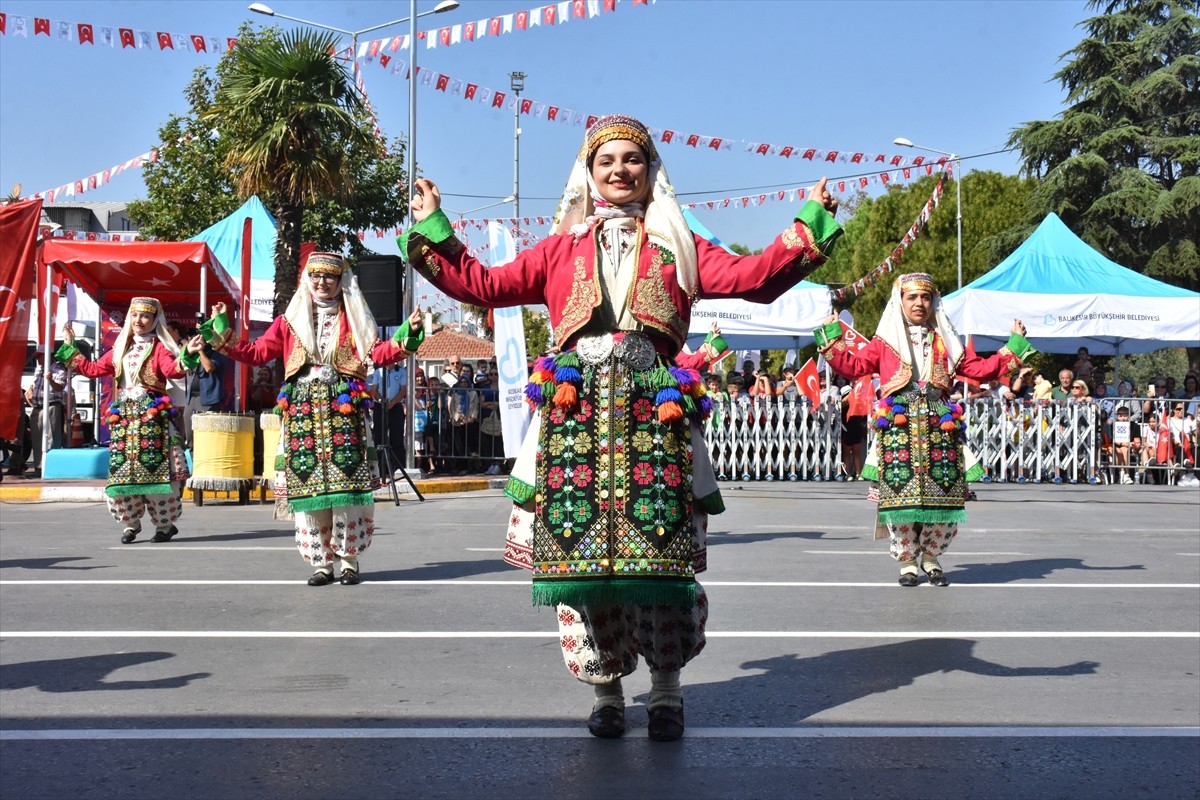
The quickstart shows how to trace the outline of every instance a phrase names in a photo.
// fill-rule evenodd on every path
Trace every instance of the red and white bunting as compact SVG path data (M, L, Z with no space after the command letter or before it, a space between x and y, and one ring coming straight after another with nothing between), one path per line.
M42 199L48 202L61 202L66 199L96 189L109 182L113 178L128 170L140 168L144 163L158 161L158 149L153 149L111 167L53 189L46 190L29 195L21 199Z
M946 157L931 158L924 156L905 157L901 155L771 144L685 132L648 126L658 146L673 145L708 152L744 152L757 155L793 158L850 167L857 166L865 172L889 176L882 182L909 178L911 169L924 166L930 174L934 168L943 166L950 160ZM429 70L418 65L416 69L418 83L442 93L462 98L508 114L518 112L545 122L580 127L590 125L599 116L530 98L522 98L469 81ZM407 61L373 56L369 51L361 56L367 62L378 61L381 67L405 80L409 78ZM866 186L871 180L864 177L861 186Z
M860 296L866 288L880 282L882 278L901 266L905 252L918 237L925 231L928 221L940 202L943 192L944 177L937 182L933 192L922 209L917 218L890 255L864 276L849 285L832 291L832 296L835 302L841 302L849 295ZM945 171L949 174L950 170L948 166Z
M418 48L423 41L425 49L432 49L501 36L540 27L547 27L594 19L604 13L614 12L620 6L632 7L653 5L657 0L563 0L563 1L493 17L417 32ZM358 43L357 59L371 59L386 53L395 53L408 48L410 43L408 34Z
M66 41L82 46L97 46L158 52L183 51L198 54L220 54L236 46L236 38L146 30L133 27L109 26L0 12L0 37L14 37ZM561 25L573 20L590 20L603 13L615 11L619 6L649 6L657 0L568 0L492 18L421 31L416 36L429 49L503 35L535 27ZM385 51L393 53L408 46L408 35L361 43L357 57L376 57Z

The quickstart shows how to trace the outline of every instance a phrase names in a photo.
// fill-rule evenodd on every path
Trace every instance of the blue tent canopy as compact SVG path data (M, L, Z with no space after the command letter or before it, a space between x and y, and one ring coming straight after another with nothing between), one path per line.
M1015 317L1021 319L1029 330L1027 336L1040 351L1064 353L1086 346L1095 355L1143 352L1174 346L1200 345L1200 294L1150 278L1111 261L1075 235L1056 214L1051 213L1016 251L986 274L942 299L946 311L960 333L974 336L977 350L999 347L1005 342Z
M188 241L204 241L230 273L240 284L243 224L247 217L252 220L251 243L251 278L255 280L274 280L275 269L274 264L277 225L275 220L257 196L253 196L229 216L206 229Z

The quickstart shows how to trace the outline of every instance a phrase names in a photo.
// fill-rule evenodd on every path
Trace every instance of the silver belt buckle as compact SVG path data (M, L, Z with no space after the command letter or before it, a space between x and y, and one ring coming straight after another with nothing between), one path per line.
M655 364L657 354L653 344L649 338L639 333L627 333L616 346L616 356L632 369L637 370L647 370Z
M580 337L576 344L576 351L581 361L586 364L594 366L606 362L613 350L614 344L612 333L599 334Z

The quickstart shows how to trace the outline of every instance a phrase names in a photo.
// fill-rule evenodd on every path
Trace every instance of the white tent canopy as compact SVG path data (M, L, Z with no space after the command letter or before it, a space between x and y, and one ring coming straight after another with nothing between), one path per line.
M832 312L829 292L825 286L803 281L769 304L761 304L737 299L701 300L692 307L688 343L693 349L702 342L713 321L717 322L730 348L736 350L797 349L813 341L813 332Z
M1052 212L1020 247L988 273L943 299L944 308L959 332L973 337L976 350L998 349L1007 340L1014 318L1020 318L1028 329L1027 338L1042 352L1067 353L1086 346L1092 354L1116 355L1151 351L1167 347L1200 345L1200 294L1144 276L1109 260L1080 239Z

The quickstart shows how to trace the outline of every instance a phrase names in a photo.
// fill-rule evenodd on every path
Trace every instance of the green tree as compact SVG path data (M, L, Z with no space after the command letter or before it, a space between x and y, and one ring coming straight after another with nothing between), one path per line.
M813 281L837 287L849 285L869 274L889 256L910 228L937 185L938 175L924 177L905 186L893 185L882 195L860 201L854 216L844 223L845 232L829 261L810 276ZM848 308L855 317L855 327L866 335L873 333L888 299L892 283L900 272L929 272L944 293L955 290L957 281L956 191L952 179L944 181L942 197L920 236L905 250L902 263L895 265L893 273L881 275L857 297L850 292L844 301L835 304L835 309ZM979 170L963 177L963 282L968 283L999 263L990 243L994 236L1019 222L1035 181Z
M534 359L546 352L549 346L550 338L550 330L548 320L548 315L547 311L525 306L522 310L523 321L525 336L527 358Z
M227 166L234 144L249 142L264 122L260 115L239 116L216 108L218 90L250 68L242 62L247 55L266 49L280 50L286 46L277 27L256 30L248 24L239 29L238 46L226 52L215 68L198 68L185 92L189 107L187 114L171 116L160 130L161 142L158 161L143 168L149 199L130 203L130 215L139 222L142 233L169 241L189 238L233 212L243 202L236 179L243 170ZM375 122L366 103L347 103L357 133L352 138L327 129L331 147L340 149L353 194L324 193L304 203L300 240L314 242L320 249L338 252L348 248L353 258L369 251L356 233L394 229L407 213L406 143L398 138L386 147L375 135ZM285 269L285 277L277 282L275 313L281 313L291 295L298 266L298 253ZM268 184L255 192L266 206L282 221L281 194Z
M1039 179L1025 218L997 239L1000 252L1011 252L1049 212L1055 212L1079 236L1117 263L1178 285L1200 290L1200 20L1194 0L1092 0L1090 8L1100 13L1082 22L1087 36L1064 56L1066 63L1055 76L1066 92L1067 107L1058 119L1030 122L1014 130L1008 143L1021 149L1024 172Z

